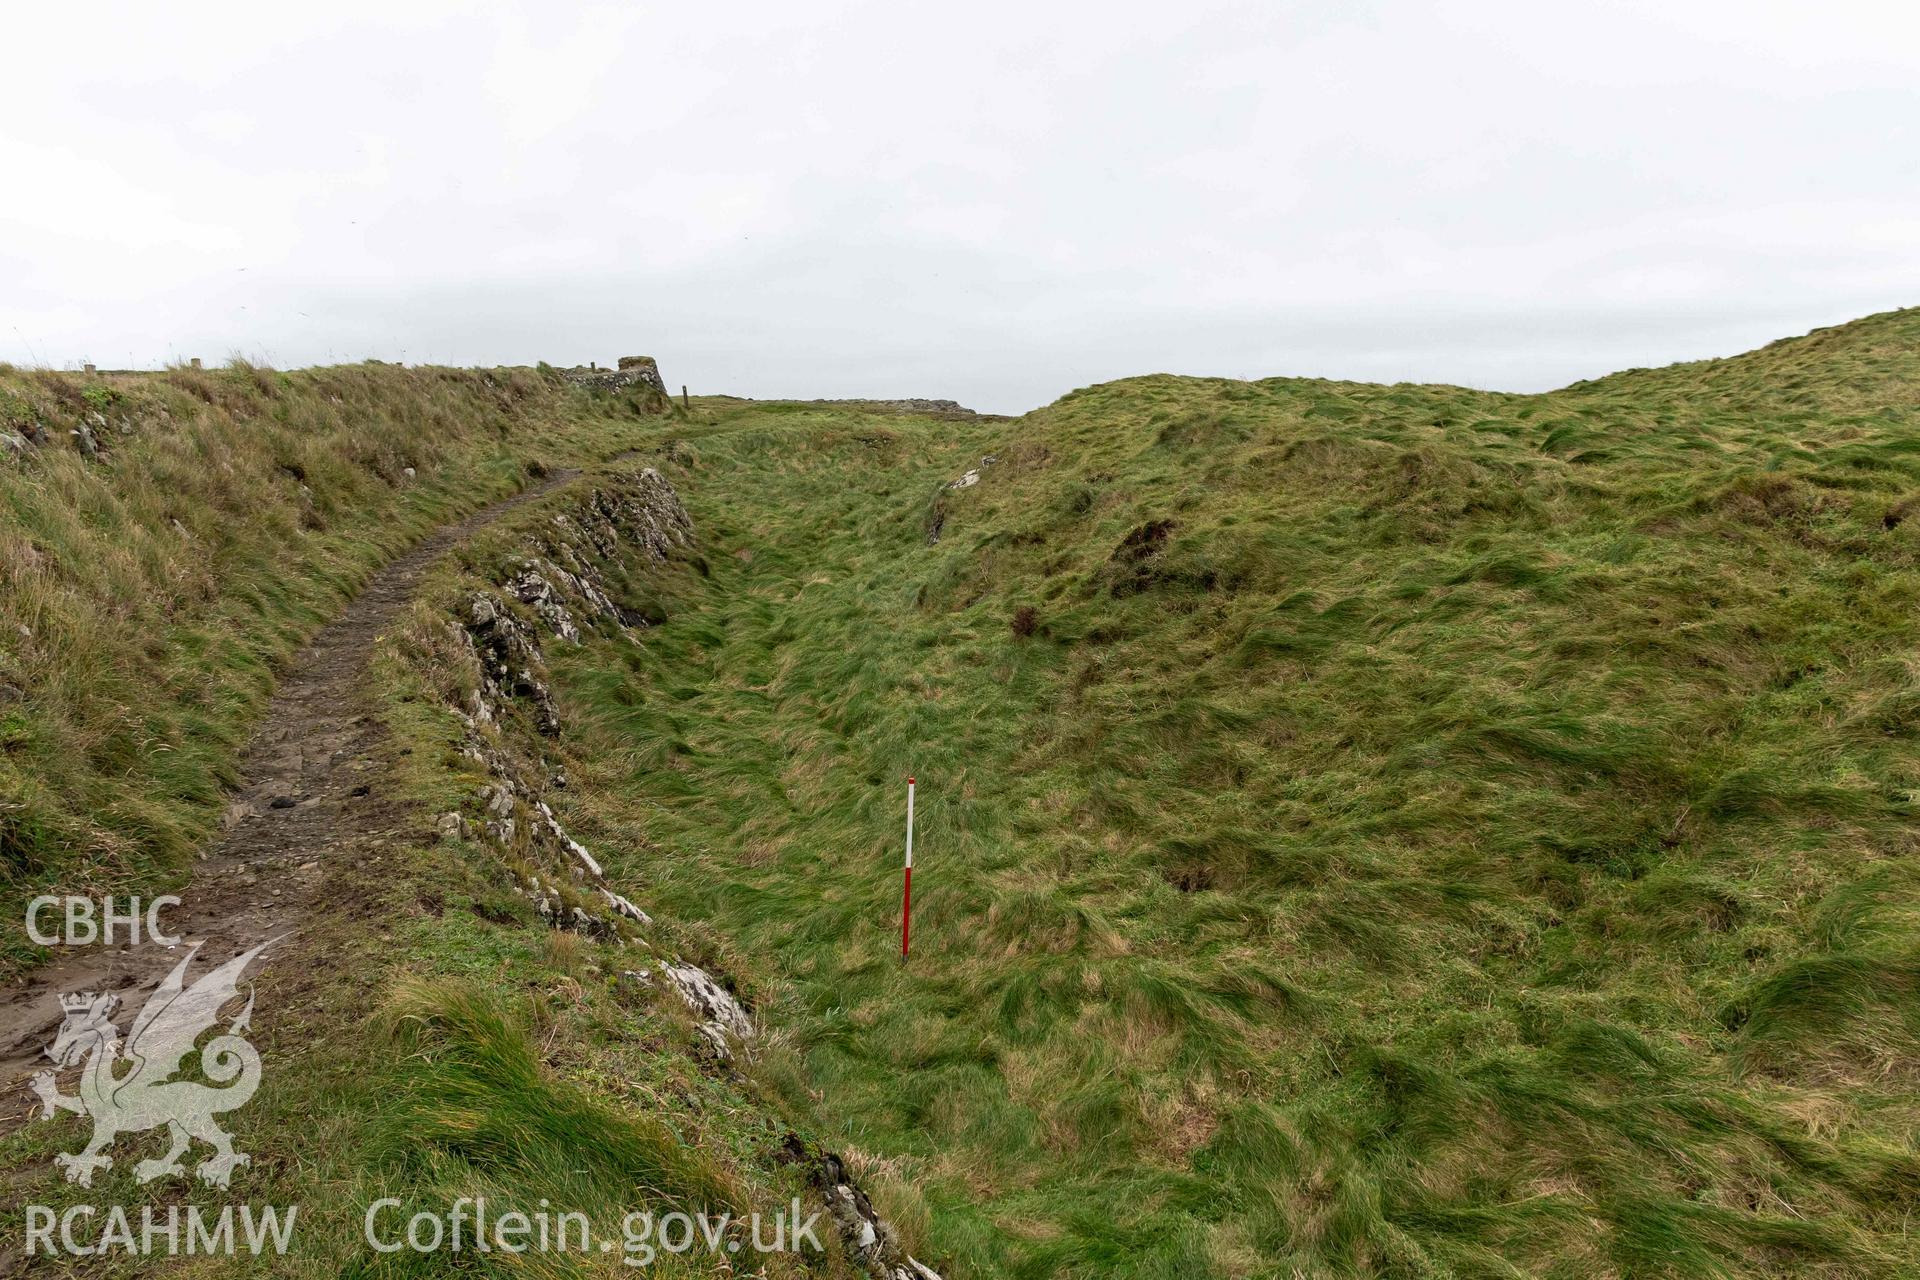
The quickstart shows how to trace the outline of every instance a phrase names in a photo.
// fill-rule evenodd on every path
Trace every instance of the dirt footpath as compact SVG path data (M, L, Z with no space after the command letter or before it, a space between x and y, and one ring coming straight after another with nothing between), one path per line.
M361 864L419 828L418 816L383 793L378 761L384 729L373 716L363 677L374 643L413 595L429 565L447 550L515 508L551 493L580 473L558 470L517 495L435 531L378 572L348 607L292 658L260 728L242 752L242 787L231 797L221 833L201 854L179 905L163 913L161 924L184 943L174 949L160 946L60 948L49 963L23 976L0 1003L0 1130L15 1128L40 1109L26 1082L49 1063L43 1053L63 1021L58 996L78 991L115 992L123 998L116 1021L125 1021L195 941L203 943L187 980L268 939L300 932L306 923L338 906L326 892L330 872ZM278 948L270 948L255 965L269 966Z

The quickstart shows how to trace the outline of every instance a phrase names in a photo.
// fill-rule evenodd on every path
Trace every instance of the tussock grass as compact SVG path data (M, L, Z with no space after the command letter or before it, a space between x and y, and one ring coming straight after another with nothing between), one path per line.
M237 362L224 369L175 369L155 375L82 375L13 370L0 374L0 431L32 434L44 442L0 457L0 882L8 905L49 884L71 893L125 892L167 880L210 829L240 747L269 695L275 669L375 568L431 527L519 488L531 463L607 456L632 435L638 420L526 370L411 369L375 364L282 373ZM81 450L79 430L95 441L96 458Z
M569 820L663 917L706 922L789 1045L763 1072L765 1086L872 1158L910 1168L928 1253L964 1275L1885 1275L1915 1268L1920 980L1912 885L1920 534L1904 515L1920 488L1920 312L1895 312L1720 362L1628 373L1533 398L1427 387L1147 377L1083 389L1013 424L927 423L713 402L676 478L700 526L711 575L676 581L640 654L599 642L555 660L576 736ZM902 781L921 780L913 962L896 959ZM1000 457L969 490L941 488L989 452Z
M659 1118L615 1110L549 1072L528 1026L499 995L463 978L404 981L380 1012L376 1023L402 1064L378 1116L366 1121L355 1154L405 1189L409 1211L447 1212L459 1197L485 1197L494 1214L518 1211L532 1216L548 1205L587 1215L602 1233L618 1240L622 1219L642 1201L655 1210L738 1214L747 1206L744 1193ZM377 1260L363 1253L365 1274L443 1274L447 1259L417 1254ZM595 1266L593 1258L560 1265L563 1274ZM510 1261L497 1270L512 1275L517 1265Z
M216 1210L231 1200L300 1207L292 1252L219 1260L208 1274L300 1277L470 1275L571 1277L633 1275L625 1233L632 1213L760 1214L768 1224L797 1198L818 1209L807 1166L790 1160L792 1124L732 1077L707 1071L692 1050L698 1037L678 996L629 972L658 967L652 951L549 929L514 882L510 861L482 845L433 837L427 817L466 805L486 773L459 750L467 731L456 712L473 676L471 653L450 639L451 611L521 556L526 537L579 495L567 490L511 513L435 563L418 597L374 645L369 692L392 737L385 745L380 790L416 814L369 859L331 867L330 889L340 909L310 918L298 937L306 963L266 967L252 1036L266 1061L264 1088L228 1122L252 1162L232 1190L133 1179L135 1156L155 1154L159 1135L124 1141L115 1166L88 1189L64 1183L51 1155L82 1143L88 1124L79 1116L20 1129L0 1141L0 1159L15 1177L14 1199L0 1210L0 1230L19 1235L23 1204L199 1205ZM672 1276L852 1276L832 1229L821 1228L826 1253L658 1253L641 1274ZM510 1212L584 1215L612 1251L478 1252L472 1248L471 1203L479 1198L495 1224ZM384 1240L400 1239L412 1214L468 1209L467 1247L459 1253L376 1252L362 1234L367 1210L382 1198L400 1201L378 1220ZM87 1275L147 1274L152 1265L120 1256L86 1259ZM910 1186L894 1183L886 1193L911 1224L925 1222ZM737 960L716 937L684 950L720 965ZM617 417L588 439L634 437ZM624 584L636 606L650 599L641 582Z

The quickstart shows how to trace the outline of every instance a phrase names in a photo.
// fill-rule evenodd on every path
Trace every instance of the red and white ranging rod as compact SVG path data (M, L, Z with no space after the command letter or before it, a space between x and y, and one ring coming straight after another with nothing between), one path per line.
M913 839L915 780L911 775L908 780L907 801L907 820L904 873L903 878L902 947L901 952L903 961L908 957L910 941L911 880L913 860Z

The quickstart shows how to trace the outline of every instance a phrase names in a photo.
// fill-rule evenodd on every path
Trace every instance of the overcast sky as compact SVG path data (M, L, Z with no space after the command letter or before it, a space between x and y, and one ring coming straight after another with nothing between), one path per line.
M365 358L448 363L581 363L649 352L672 385L758 396L946 395L985 410L1021 412L1091 382L1155 370L1248 377L1300 374L1538 390L1622 367L1731 353L1786 334L1920 301L1920 7L1909 0L1373 3L813 4L324 3L151 3L9 6L0 119L0 360L123 367L240 353L283 366Z

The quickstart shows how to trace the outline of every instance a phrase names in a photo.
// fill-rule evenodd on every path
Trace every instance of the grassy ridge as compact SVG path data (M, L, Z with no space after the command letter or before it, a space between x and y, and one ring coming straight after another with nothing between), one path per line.
M766 1086L828 1118L918 1252L968 1275L1878 1275L1920 1265L1906 1222L1920 1197L1914 1052L1920 1049L1920 923L1912 908L1920 631L1920 313L1903 311L1720 362L1630 373L1532 398L1429 387L1145 377L1081 391L1014 424L925 423L714 405L687 493L713 574L684 584L641 656L592 644L559 666L572 711L590 721L571 818L595 847L636 849L618 870L752 992L785 1036L762 1069ZM923 781L915 958L894 957L901 778ZM971 489L941 487L990 452L999 459Z
M380 564L432 527L522 486L528 461L606 456L639 424L629 407L591 400L529 370L472 371L367 365L281 373L237 363L225 369L93 376L0 369L0 427L18 447L0 450L0 880L7 905L52 882L68 892L126 892L173 873L209 829L243 741L271 691L273 669Z

